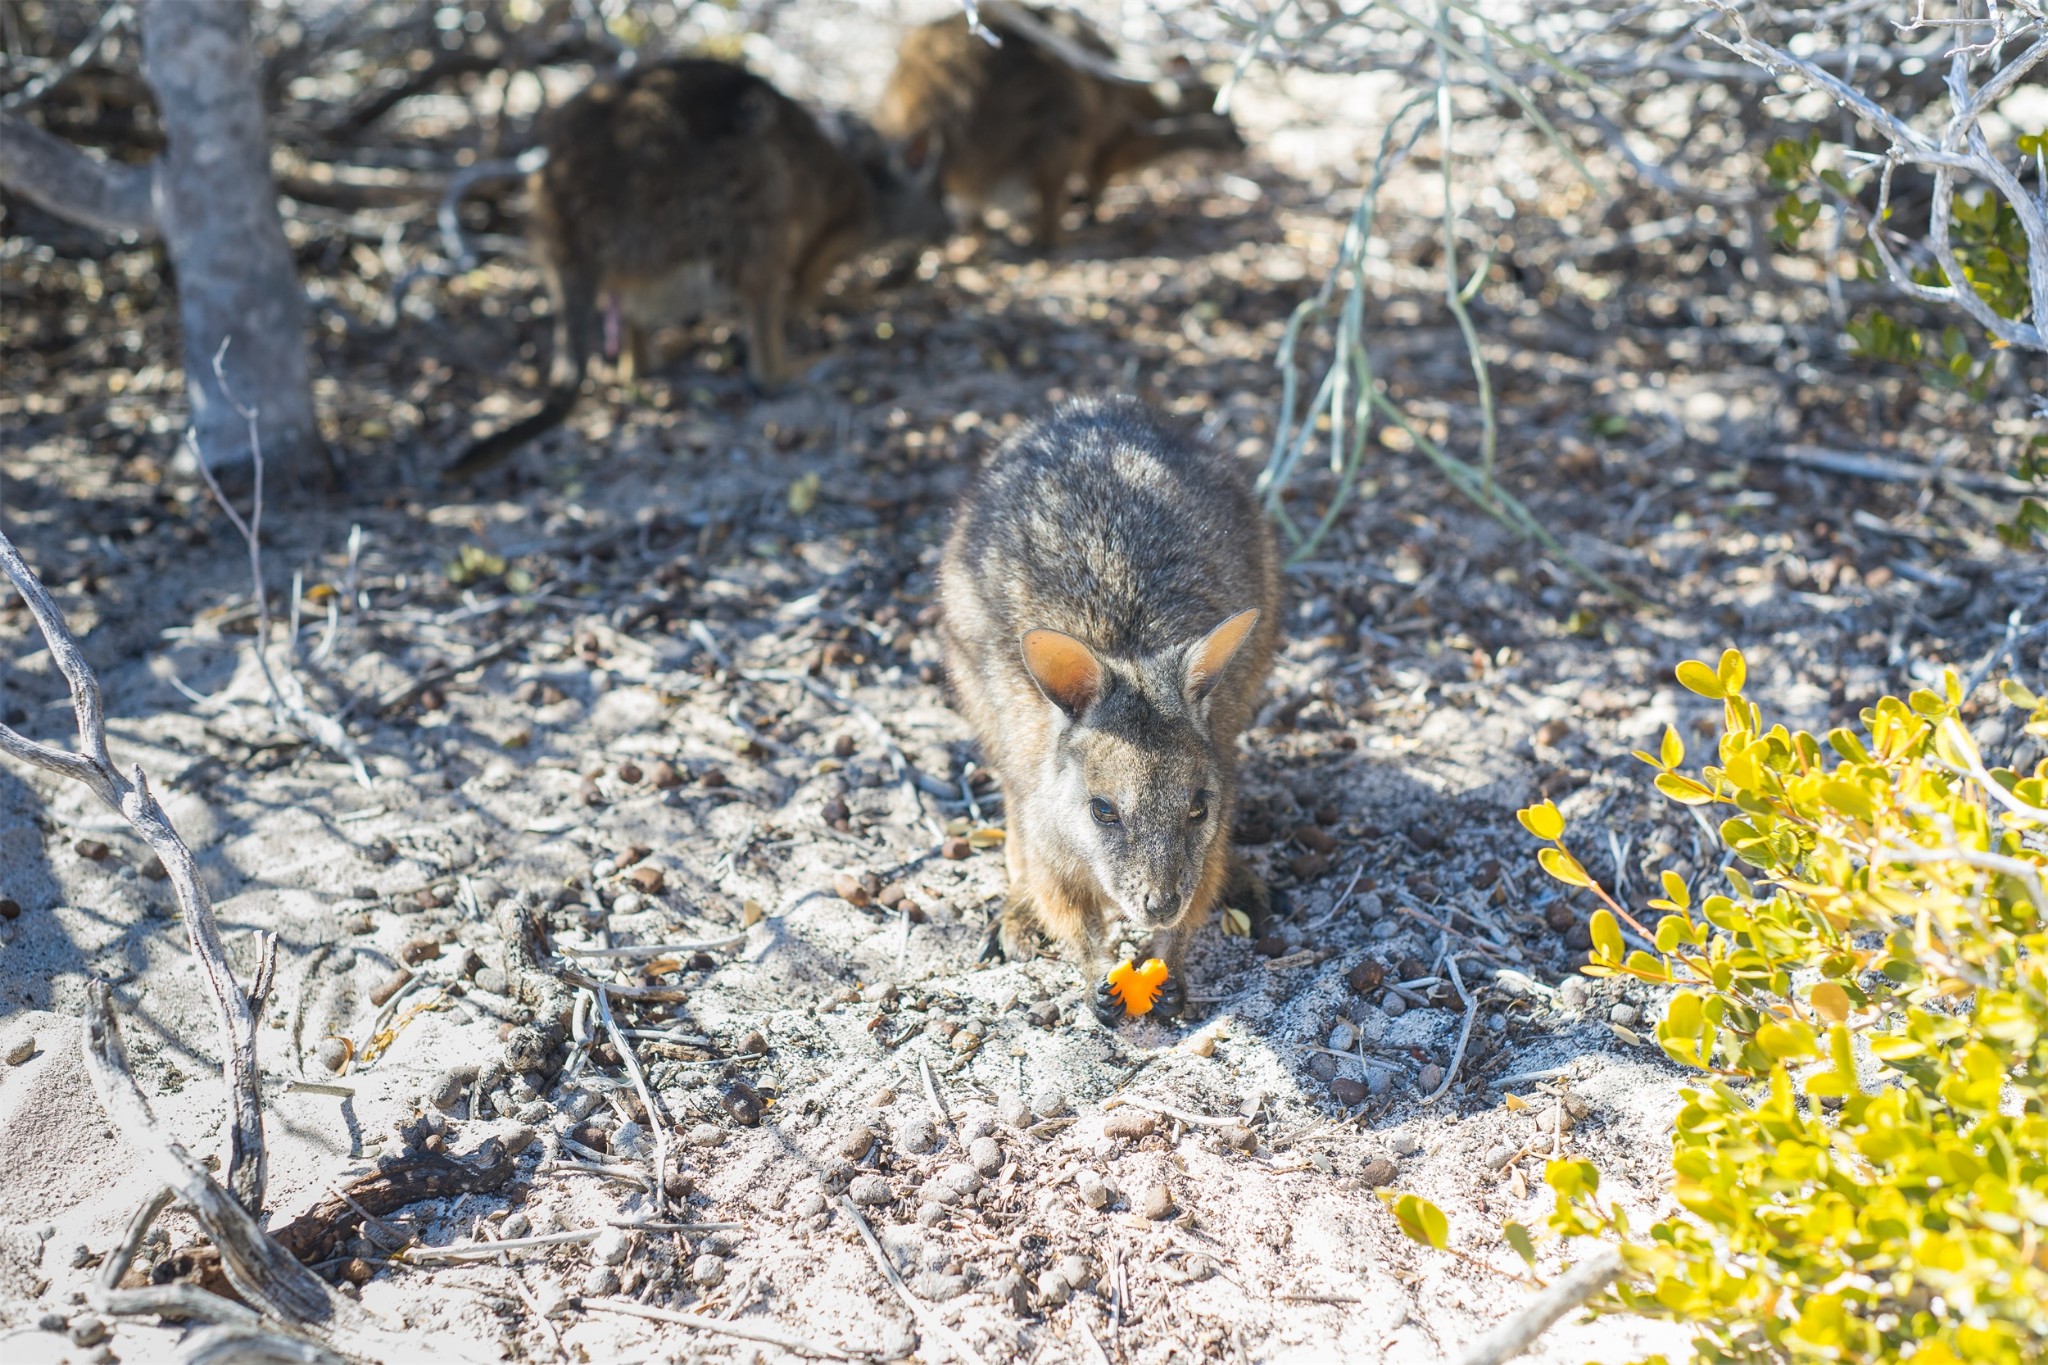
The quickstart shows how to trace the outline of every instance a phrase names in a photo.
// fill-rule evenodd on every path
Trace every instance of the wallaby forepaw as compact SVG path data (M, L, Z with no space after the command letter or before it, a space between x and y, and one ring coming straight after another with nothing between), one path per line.
M1186 987L1178 976L1169 975L1160 985L1150 1013L1161 1022L1169 1022L1177 1019L1184 1013L1187 1003Z
M1115 1028L1129 1017L1128 1010L1120 996L1115 992L1109 980L1105 977L1097 981L1091 994L1091 1007L1098 1021L1106 1028Z

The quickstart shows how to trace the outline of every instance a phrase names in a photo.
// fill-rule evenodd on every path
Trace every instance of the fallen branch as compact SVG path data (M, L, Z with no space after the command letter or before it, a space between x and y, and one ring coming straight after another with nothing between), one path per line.
M580 1301L583 1308L624 1314L776 1346L791 1353L817 1358L843 1360L854 1358L848 1351L826 1346L794 1335L744 1322L709 1317L654 1307L623 1299L605 1298L585 1298Z
M855 1224L886 1281L925 1331L939 1337L951 1352L967 1365L983 1365L971 1346L940 1318L929 1312L910 1292L865 1218L849 1197L843 1194L839 1196L842 1207Z
M1612 1247L1604 1247L1532 1298L1522 1309L1458 1358L1458 1365L1501 1365L1526 1351L1559 1318L1602 1291L1623 1272L1619 1251Z
M2037 491L2034 485L2006 475L1948 468L1857 452L1840 451L1811 445L1789 444L1761 450L1752 458L1872 481L1917 484L1946 484L1975 491L2016 496Z
M223 1272L240 1297L266 1319L324 1337L342 1335L363 1325L361 1309L336 1295L278 1243L265 1234L250 1214L175 1140L159 1130L147 1102L130 1072L108 984L95 980L88 984L84 1016L84 1059L92 1083L110 1120L126 1139L150 1173L186 1204L221 1254ZM216 1315L233 1318L232 1309Z
M191 946L215 999L229 1099L223 1170L241 1208L252 1215L261 1209L267 1184L256 1044L257 1022L273 981L277 940L268 934L259 937L255 978L246 990L235 980L211 903L190 850L172 826L138 766L127 779L116 768L107 749L103 695L99 683L47 591L5 534L0 532L0 566L27 604L71 693L80 747L79 754L37 742L0 723L0 749L20 760L81 782L128 823L160 860L179 904Z
M1455 1081L1464 1057L1477 1014L1479 1000L1464 987L1457 965L1457 954L1451 954L1445 961L1452 983L1466 1007L1465 1016L1454 1052L1439 1086L1420 1102L1426 1106L1434 1103L1446 1094Z

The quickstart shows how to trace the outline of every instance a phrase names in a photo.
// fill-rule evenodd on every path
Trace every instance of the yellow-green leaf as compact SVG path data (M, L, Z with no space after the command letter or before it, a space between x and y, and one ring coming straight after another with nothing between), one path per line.
M1618 922L1610 911L1602 909L1594 913L1589 923L1589 931L1596 955L1611 961L1621 961L1626 950Z
M1732 696L1740 695L1746 678L1746 663L1740 651L1731 648L1725 651L1720 659L1716 674L1725 694Z
M1544 869L1555 878L1570 885L1586 888L1592 887L1592 881L1579 862L1562 849L1552 847L1539 850L1538 858Z
M1443 1211L1431 1202L1414 1194L1400 1194L1392 1200L1391 1209L1403 1233L1414 1241L1441 1251L1448 1246L1448 1223Z
M1727 692L1715 670L1703 662L1695 660L1688 660L1678 665L1675 671L1676 680L1689 690L1699 695L1716 700L1726 698Z
M1667 899L1682 909L1690 906L1690 894L1685 880L1677 872L1667 869L1661 873L1661 880Z
M1540 839L1554 841L1561 838L1565 827L1563 817L1553 802L1547 800L1517 811L1518 820L1531 834Z
M1682 763L1685 755L1685 746L1675 727L1667 726L1660 745L1659 757L1664 767L1673 768Z
M1528 1228L1519 1222L1511 1221L1503 1225L1503 1237L1527 1265L1534 1266L1536 1258L1534 1243Z
M1228 936L1243 937L1250 937L1252 924L1250 916L1243 910L1233 907L1226 907L1222 917L1223 932Z
M1662 773L1653 781L1656 788L1667 797L1684 805L1693 806L1709 804L1715 799L1712 790L1695 780L1676 773Z

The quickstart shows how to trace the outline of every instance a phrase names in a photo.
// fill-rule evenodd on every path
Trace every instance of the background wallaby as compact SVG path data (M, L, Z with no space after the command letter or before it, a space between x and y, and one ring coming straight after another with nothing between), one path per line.
M812 306L833 269L861 251L895 241L938 242L949 229L937 181L938 161L929 136L892 148L868 125L848 115L835 120L836 140L804 109L740 66L686 57L641 67L583 91L559 112L547 137L548 162L532 176L531 240L545 276L554 316L554 349L547 399L536 414L469 446L446 472L457 479L493 466L522 444L563 421L571 411L602 324L607 350L644 367L646 330L728 295L737 298L743 315L749 376L763 387L779 383L786 375L784 328L790 309Z
M1027 954L1032 930L1042 928L1070 952L1095 988L1094 1009L1108 1023L1124 1009L1107 990L1111 922L1120 915L1154 932L1153 950L1171 972L1157 1009L1170 1018L1184 1003L1183 950L1222 893L1262 915L1266 891L1230 847L1239 733L1249 723L1276 646L1280 585L1272 533L1236 460L1205 449L1131 398L1071 402L1006 442L964 496L941 562L942 635L956 699L1001 780L1006 802L1010 891L1001 924L1002 946L1013 958Z
M1149 83L1112 80L1085 70L1005 22L1003 6L984 9L986 23L1003 41L998 48L973 35L961 13L917 28L905 37L877 114L877 125L896 138L935 133L940 140L946 192L979 205L1004 181L1021 180L1036 196L1034 241L1041 250L1057 244L1072 177L1084 178L1084 204L1092 211L1108 179L1182 150L1240 153L1245 144L1228 116L1213 112L1216 90L1196 77L1188 63L1176 62L1173 78ZM1030 6L1028 13L1071 44L1113 63L1116 54L1100 33L1072 12Z

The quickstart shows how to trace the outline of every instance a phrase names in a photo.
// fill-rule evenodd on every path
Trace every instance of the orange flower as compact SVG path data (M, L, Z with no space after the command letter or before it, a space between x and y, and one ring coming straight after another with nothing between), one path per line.
M1169 975L1166 965L1161 959L1152 958L1136 968L1129 959L1110 971L1107 978L1111 990L1132 1016L1144 1015L1151 1010L1161 987Z

